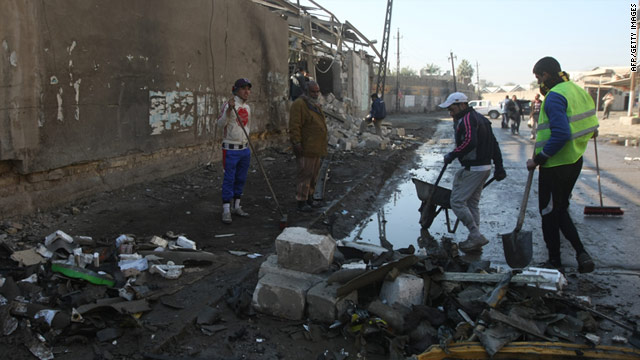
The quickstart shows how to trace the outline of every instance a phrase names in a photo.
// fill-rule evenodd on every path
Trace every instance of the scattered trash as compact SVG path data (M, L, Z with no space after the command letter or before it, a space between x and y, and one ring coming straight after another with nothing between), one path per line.
M74 266L69 265L62 263L55 263L55 262L51 264L51 270L62 274L68 277L82 279L87 281L93 284L100 285L105 285L109 287L113 287L115 285L115 281L111 275L104 273L98 273L91 270L81 268Z
M526 285L537 287L546 290L555 291L561 291L568 283L566 279L562 273L556 269L550 269L534 267L529 267L522 272L523 275L537 275L543 277L550 282L544 283L531 283Z
M166 265L152 265L149 271L150 273L154 274L156 273L167 279L177 279L182 275L182 271L184 267L183 265L175 265L172 261L168 261Z
M176 241L176 245L179 247L183 248L196 250L196 244L194 241L190 240L183 236L179 236Z
M28 249L14 252L10 257L13 260L19 263L20 266L30 266L45 262L45 258L44 258L38 253L33 249Z

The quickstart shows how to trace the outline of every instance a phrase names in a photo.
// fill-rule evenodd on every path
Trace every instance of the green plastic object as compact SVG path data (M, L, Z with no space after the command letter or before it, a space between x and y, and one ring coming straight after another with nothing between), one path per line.
M100 285L105 285L112 288L115 284L115 280L108 274L99 274L95 272L90 270L69 265L65 264L55 263L51 263L51 271L59 273L71 278L75 278L85 280L93 284Z

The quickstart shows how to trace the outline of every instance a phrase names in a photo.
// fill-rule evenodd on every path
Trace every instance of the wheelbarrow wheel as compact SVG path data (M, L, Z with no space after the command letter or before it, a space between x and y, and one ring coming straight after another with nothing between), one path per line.
M419 223L423 229L429 229L433 222L436 215L436 204L430 204L427 209L427 205L425 201L423 201L419 209L421 215Z

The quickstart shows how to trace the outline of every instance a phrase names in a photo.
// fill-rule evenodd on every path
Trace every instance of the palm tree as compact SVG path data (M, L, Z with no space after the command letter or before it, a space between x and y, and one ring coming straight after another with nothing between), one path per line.
M420 70L420 75L423 76L427 76L440 75L442 71L440 67L435 64L432 63L428 64Z

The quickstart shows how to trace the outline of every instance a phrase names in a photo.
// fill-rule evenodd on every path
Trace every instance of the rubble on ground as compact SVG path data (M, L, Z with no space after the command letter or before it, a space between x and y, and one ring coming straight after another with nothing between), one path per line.
M115 341L124 333L121 324L132 321L137 322L145 312L151 310L148 302L172 291L180 284L174 280L181 279L187 262L197 263L198 267L192 267L189 274L191 282L204 272L203 268L218 261L214 254L198 250L195 242L182 235L167 234L163 237L155 236L146 241L129 234L123 234L110 241L97 241L87 236L71 236L59 229L44 238L35 248L14 251L9 243L1 242L1 247L16 266L5 267L0 279L0 327L4 337L15 337L18 342L23 341L33 355L40 359L54 359L52 347L72 337L86 342L87 338L94 337L101 342Z
M314 234L303 228L287 228L276 240L277 254L271 256L261 265L258 283L253 293L252 306L259 312L292 320L308 320L326 325L326 333L337 332L352 337L361 354L372 353L386 354L398 359L414 355L420 359L439 358L430 356L461 344L479 344L491 358L509 344L532 343L541 341L560 346L570 344L581 347L572 349L607 351L612 348L602 347L601 322L612 320L622 334L612 337L609 345L630 343L640 348L640 335L637 328L614 319L595 309L589 302L588 296L579 297L561 292L567 280L559 270L531 267L520 272L493 266L485 260L467 264L458 255L457 246L445 237L440 244L431 238L428 246L415 254L413 249L389 250L369 244L335 241L328 235ZM627 347L614 350L623 352L632 358L640 355L640 351ZM545 345L541 343L533 350L545 354Z

